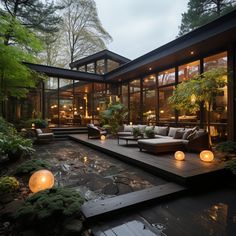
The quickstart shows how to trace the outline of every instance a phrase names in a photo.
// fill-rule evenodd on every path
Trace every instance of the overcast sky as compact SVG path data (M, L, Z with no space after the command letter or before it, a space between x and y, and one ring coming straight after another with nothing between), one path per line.
M134 59L146 53L175 39L179 30L178 28L181 22L181 14L187 10L187 6L188 0L113 0L94 0L96 1L99 17L104 27L112 37L113 41L108 45L108 49L131 59Z

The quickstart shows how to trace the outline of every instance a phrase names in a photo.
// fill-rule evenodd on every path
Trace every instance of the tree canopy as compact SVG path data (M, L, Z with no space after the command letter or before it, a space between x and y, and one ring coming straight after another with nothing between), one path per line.
M225 14L234 9L236 9L236 0L189 0L188 5L187 12L183 13L182 16L181 26L179 27L180 31L178 36L180 36L189 32L219 17L220 16Z

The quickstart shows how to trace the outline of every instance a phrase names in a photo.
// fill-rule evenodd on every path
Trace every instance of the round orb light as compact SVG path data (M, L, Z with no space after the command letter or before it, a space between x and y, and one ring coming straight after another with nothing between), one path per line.
M35 193L39 191L52 188L54 185L54 177L52 173L50 171L46 170L41 170L37 171L30 177L29 182L29 187L32 192Z
M176 151L175 154L175 159L181 161L183 161L185 159L185 155L184 152L180 151Z
M207 150L205 150L201 152L200 155L200 159L205 162L209 162L213 161L214 157L214 155L211 151Z
M101 135L100 140L101 138L101 142L102 141L106 140L106 136L105 135Z

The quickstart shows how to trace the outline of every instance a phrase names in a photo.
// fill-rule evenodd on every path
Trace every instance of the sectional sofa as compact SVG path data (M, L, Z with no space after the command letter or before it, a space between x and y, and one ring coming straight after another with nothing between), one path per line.
M145 133L145 129L149 129L151 128L154 130L155 138L145 138L145 134L143 139L138 139L138 144L140 151L144 150L155 153L183 150L191 151L195 152L199 152L206 149L210 149L208 133L204 130L197 127L191 128L180 128L176 127L158 126L153 126L153 127L142 125L138 125L134 126L124 125L123 130L118 132L118 136L128 136L133 135L132 131L134 127L139 127L141 132Z

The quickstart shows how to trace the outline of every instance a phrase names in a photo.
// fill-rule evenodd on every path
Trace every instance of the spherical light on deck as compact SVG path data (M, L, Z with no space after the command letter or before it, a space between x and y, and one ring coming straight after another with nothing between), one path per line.
M205 162L209 162L213 161L214 157L214 154L209 150L205 150L201 152L200 155L200 159Z
M100 139L102 140L100 141L105 141L106 140L106 136L105 135L101 135Z
M35 193L43 190L52 188L54 185L54 178L53 173L47 170L40 170L33 173L33 174L30 178L29 183L29 187L32 192Z
M184 152L180 151L176 151L175 154L175 159L181 161L183 161L185 159L185 155Z

